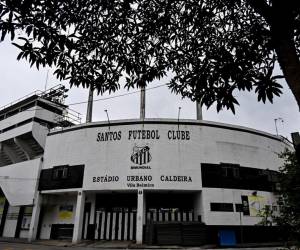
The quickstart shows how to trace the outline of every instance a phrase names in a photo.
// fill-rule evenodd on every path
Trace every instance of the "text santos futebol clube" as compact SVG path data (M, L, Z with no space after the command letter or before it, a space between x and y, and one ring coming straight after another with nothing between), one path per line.
M159 130L129 130L128 133L125 138L129 140L148 140L150 139L155 140L159 140L161 137ZM97 135L97 140L98 142L107 141L117 141L121 140L124 136L121 131L108 131L104 132L99 132ZM166 134L167 138L170 140L190 140L190 131L185 130L168 130Z

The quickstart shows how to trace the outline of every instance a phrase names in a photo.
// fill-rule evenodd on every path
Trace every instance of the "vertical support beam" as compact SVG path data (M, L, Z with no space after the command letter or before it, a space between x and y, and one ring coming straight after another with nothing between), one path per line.
M197 120L203 120L202 109L200 102L197 101L196 104L196 110Z
M92 118L93 106L93 94L94 90L92 86L90 86L88 100L87 110L86 119L86 123L92 122Z
M204 191L206 190L202 190L200 194L201 194L200 200L201 198L200 207L201 215L201 219L203 223L207 223L206 219L207 217L207 213L209 213L209 210L210 212L208 205L209 207L209 202L210 198L208 197L207 192Z
M6 220L8 210L9 204L7 199L5 197L5 201L2 215L1 219L0 230L0 237L4 236L3 235L4 228Z
M144 193L142 189L140 189L138 190L137 199L137 212L136 229L136 244L142 244L143 242L143 233L144 215L144 205L145 207L144 200Z
M42 203L42 195L38 193L37 194L35 198L33 210L31 220L29 232L28 237L28 241L30 242L34 240L36 240L37 236L39 221L39 220L43 218L40 218L40 214Z
M91 203L91 212L90 219L89 223L92 224L96 223L95 222L96 206L96 195L97 194L93 193L90 195Z
M202 206L201 197L201 193L200 191L196 193L195 192L194 199L194 215L195 221L201 221L199 220L200 218L202 222L202 216L203 218L202 211Z
M19 213L18 215L16 228L15 235L14 237L17 238L21 237L20 236L21 228L24 215L25 206L24 208L24 206L20 206Z
M145 105L146 99L145 101L146 97L145 92L145 87L142 87L141 89L140 104L140 119L144 120L145 118Z
M73 234L72 243L77 243L81 240L83 224L84 209L85 199L85 194L83 191L79 191L77 196L77 200L75 216L74 221L74 229Z
M146 216L147 216L146 209L147 204L146 203L146 193L144 193L143 198L143 223L145 226L146 223L146 219L147 221Z

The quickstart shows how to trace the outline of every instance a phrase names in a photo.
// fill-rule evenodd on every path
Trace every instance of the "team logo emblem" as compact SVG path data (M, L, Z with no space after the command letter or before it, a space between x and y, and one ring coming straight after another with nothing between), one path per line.
M150 153L150 149L149 146L139 147L135 146L133 149L133 152L131 156L131 161L136 164L141 165L149 163L151 161L152 157Z

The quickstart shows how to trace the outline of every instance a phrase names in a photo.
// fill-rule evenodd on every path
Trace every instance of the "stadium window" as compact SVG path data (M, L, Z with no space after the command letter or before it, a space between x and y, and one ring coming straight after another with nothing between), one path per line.
M52 174L53 180L57 180L66 179L68 178L68 166L60 166L58 167L54 167L53 170L53 176Z
M231 212L235 211L233 209L233 204L231 203L210 203L211 211L220 212Z
M243 212L243 204L235 204L235 211L238 212Z
M222 175L223 177L232 178L239 178L240 176L239 169L239 165L233 164L221 163Z

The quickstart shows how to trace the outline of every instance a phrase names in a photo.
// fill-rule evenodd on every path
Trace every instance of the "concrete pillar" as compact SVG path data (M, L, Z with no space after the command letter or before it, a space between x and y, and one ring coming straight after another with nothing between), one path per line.
M77 201L75 214L74 223L74 229L73 234L72 243L78 243L81 239L82 235L83 221L84 212L85 198L85 194L83 191L79 191L77 197Z
M207 194L207 192L205 192L205 189L200 192L200 209L202 221L203 223L207 223L207 213L210 212L209 203L210 205L210 198Z
M28 241L30 242L34 240L36 240L37 236L38 224L39 224L40 214L42 203L42 195L38 193L35 197L34 205L32 213L31 221L30 226L28 237Z
M194 199L194 212L195 220L198 221L198 216L201 216L201 220L203 220L202 204L201 197L201 193L200 191L196 193L195 192Z
M145 203L144 192L141 188L139 191L138 189L137 200L137 217L136 224L136 244L142 244L143 242L143 228L145 216L144 218Z
M95 220L95 216L96 204L96 194L94 193L92 193L90 197L91 201L91 213L90 220L90 224L93 224Z

